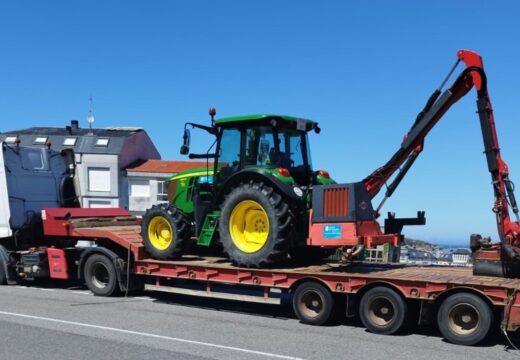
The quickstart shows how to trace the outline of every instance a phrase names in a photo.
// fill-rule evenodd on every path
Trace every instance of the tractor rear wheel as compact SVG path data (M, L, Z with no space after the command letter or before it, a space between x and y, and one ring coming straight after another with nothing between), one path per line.
M270 266L286 258L290 243L290 236L293 226L293 218L289 211L289 206L280 194L272 188L261 183L250 182L239 186L231 191L222 204L220 221L219 226L220 240L225 252L233 263L239 266L252 267L265 267Z
M141 233L146 250L153 258L160 259L175 259L181 256L189 238L190 228L189 222L183 213L174 206L162 205L155 205L145 213L141 227Z

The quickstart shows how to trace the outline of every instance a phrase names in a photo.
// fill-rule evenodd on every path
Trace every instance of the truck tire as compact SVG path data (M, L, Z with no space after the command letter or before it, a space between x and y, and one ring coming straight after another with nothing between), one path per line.
M84 278L87 286L92 293L97 296L104 296L106 297L118 295L120 291L116 270L113 261L106 256L101 254L92 254L87 259L84 266Z
M223 201L219 225L220 240L224 251L233 263L239 266L252 267L268 267L286 258L290 243L290 236L293 225L293 219L289 211L289 207L281 195L272 188L260 183L251 182L239 186L231 191Z
M293 309L299 320L303 323L313 325L322 325L327 323L331 320L335 303L334 295L324 286L316 282L305 282L298 286L293 296Z
M174 206L162 205L154 205L152 208L147 210L143 218L141 229L141 233L145 247L150 256L156 259L178 259L182 254L189 238L190 223L182 212Z
M7 283L7 278L5 270L5 265L4 261L0 258L0 286L2 285L6 285Z
M439 329L443 336L449 341L455 344L464 345L475 345L484 339L489 333L493 323L493 313L491 308L483 299L476 295L469 293L464 293L460 292L450 296L442 302L437 314L437 321Z
M366 292L361 299L359 309L360 318L363 324L370 332L378 334L390 335L399 331L404 325L407 314L407 305L403 297L394 290L383 286L379 286L371 289Z

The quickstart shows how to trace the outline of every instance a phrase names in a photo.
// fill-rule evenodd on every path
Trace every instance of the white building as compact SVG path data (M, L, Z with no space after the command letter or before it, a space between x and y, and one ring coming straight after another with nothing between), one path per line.
M457 266L467 266L471 265L470 261L471 257L471 251L468 249L458 249L452 253L452 265Z
M188 161L148 160L138 165L126 169L129 188L129 206L128 210L133 214L138 215L143 215L146 209L150 208L155 204L168 202L167 190L165 180L176 173L197 168L206 167L206 162Z

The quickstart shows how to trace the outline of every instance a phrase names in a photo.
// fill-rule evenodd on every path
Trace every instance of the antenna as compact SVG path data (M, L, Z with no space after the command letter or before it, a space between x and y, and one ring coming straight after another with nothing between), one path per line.
M90 94L89 101L89 110L87 118L86 118L89 125L90 130L92 130L92 125L95 119L92 108L93 100L92 94L91 96Z

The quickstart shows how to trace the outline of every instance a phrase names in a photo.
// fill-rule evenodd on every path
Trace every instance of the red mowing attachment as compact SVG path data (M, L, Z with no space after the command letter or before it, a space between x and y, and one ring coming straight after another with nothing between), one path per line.
M324 189L323 196L324 196L323 203L324 208L323 211L323 215L326 217L344 217L348 216L348 187L340 187L338 188L328 188Z

